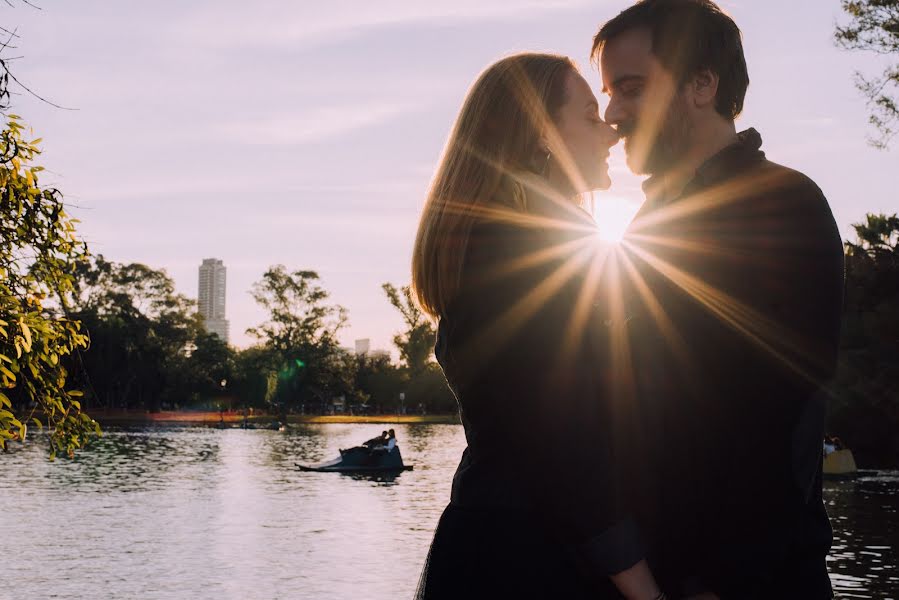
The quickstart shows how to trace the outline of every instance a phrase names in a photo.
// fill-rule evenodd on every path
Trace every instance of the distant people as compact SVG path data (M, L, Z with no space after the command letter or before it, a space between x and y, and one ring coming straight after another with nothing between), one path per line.
M362 444L365 447L369 449L373 449L377 447L383 446L387 443L388 437L388 431L383 431L380 435L374 438L369 439Z
M396 445L396 436L394 430L391 428L388 433L388 437L387 441L386 446L388 452L392 451Z
M826 437L824 441L824 445L823 449L825 457L832 453L836 451L836 447L833 439L834 438Z

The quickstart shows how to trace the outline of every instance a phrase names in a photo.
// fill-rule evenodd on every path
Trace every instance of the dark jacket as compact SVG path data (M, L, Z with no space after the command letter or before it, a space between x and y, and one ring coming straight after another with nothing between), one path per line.
M821 389L834 373L838 348L843 281L843 256L840 236L827 202L819 188L804 175L766 160L757 131L750 130L699 169L680 197L664 204L653 197L650 179L647 200L625 237L624 254L635 268L627 292L639 417L637 429L630 439L642 441L632 459L640 476L639 512L646 528L653 532L660 576L669 581L694 575L725 598L830 597L825 564L831 533L821 500L820 461L823 420ZM644 300L649 295L659 302L655 310Z
M584 567L584 572L600 577L628 568L643 557L635 529L614 482L614 458L608 399L604 386L609 367L605 328L596 309L596 277L591 278L599 249L595 227L590 216L568 202L555 202L527 189L527 222L511 222L502 219L484 220L473 228L467 246L460 293L440 321L435 353L458 400L468 444L453 481L452 504L463 507L523 510L534 514L534 525L557 545L545 551L567 553Z

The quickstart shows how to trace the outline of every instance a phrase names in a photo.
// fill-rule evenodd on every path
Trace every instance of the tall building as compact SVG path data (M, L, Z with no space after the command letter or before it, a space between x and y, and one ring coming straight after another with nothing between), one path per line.
M367 355L370 351L370 339L367 338L363 339L359 339L355 340L355 355Z
M225 317L226 297L226 268L220 259L209 258L204 260L199 268L198 297L199 312L204 318L207 331L216 335L227 343L229 339L229 323Z

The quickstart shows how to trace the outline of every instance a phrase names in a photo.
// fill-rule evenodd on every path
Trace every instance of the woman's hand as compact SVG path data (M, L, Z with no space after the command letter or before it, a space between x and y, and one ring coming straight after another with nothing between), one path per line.
M662 593L653 576L645 560L641 560L633 566L610 577L613 582L627 600L666 600L666 596Z

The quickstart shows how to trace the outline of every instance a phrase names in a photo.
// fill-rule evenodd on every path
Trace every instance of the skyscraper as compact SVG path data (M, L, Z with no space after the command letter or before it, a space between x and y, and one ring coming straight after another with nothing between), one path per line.
M367 338L363 339L359 339L355 340L355 355L367 355L370 351L370 340Z
M225 317L226 268L220 259L204 259L199 269L198 298L199 312L204 318L207 331L220 337L223 341L228 342L229 336L229 324Z

